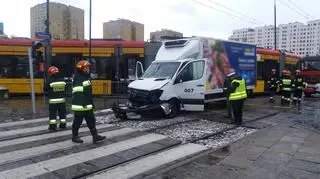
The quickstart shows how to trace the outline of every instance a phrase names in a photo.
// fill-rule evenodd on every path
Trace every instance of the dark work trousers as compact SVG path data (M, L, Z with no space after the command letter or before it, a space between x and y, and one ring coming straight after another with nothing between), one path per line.
M290 104L291 100L291 91L283 91L281 92L282 96L281 94L281 100L282 104Z
M243 107L244 100L242 99L240 100L238 100L230 101L232 105L233 112L234 118L236 125L240 125L242 123Z
M274 100L275 92L276 94L276 89L272 88L269 88L269 96L270 98L269 99L273 101Z
M296 102L300 103L301 101L303 91L300 89L296 89L294 93L294 99L293 97L294 101L295 102Z
M78 132L81 125L83 121L83 119L85 119L88 127L89 128L92 135L96 135L96 122L93 110L89 110L91 111L75 111L74 114L74 119L72 127L72 130L73 136L78 136Z
M59 103L57 104L49 104L49 121L50 119L52 120L56 120L57 116L57 112L58 113L60 121L62 119L66 119L66 104L64 103Z
M227 107L228 117L232 118L232 105L228 99L227 101Z

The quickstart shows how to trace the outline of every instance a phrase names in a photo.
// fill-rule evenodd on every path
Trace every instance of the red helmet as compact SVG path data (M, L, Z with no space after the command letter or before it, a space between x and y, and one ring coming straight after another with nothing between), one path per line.
M49 76L50 75L51 75L59 73L59 69L58 68L54 66L50 66L48 69Z
M91 66L90 62L86 60L82 60L80 61L76 64L76 68L81 71L84 71L85 68L86 70L86 68Z

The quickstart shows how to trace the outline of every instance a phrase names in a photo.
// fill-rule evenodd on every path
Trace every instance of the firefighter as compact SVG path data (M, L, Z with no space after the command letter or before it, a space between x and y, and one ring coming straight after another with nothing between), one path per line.
M301 102L302 95L303 91L303 89L306 85L302 77L301 76L301 72L300 70L296 70L296 76L294 80L293 87L294 85L294 93L293 100L293 104L298 104L296 103L300 104Z
M231 76L231 84L227 90L229 94L229 100L231 104L236 125L241 125L242 121L242 113L244 100L247 98L246 86L245 81L243 78L236 75L235 72L233 72L227 76Z
M49 78L44 90L47 94L49 101L49 130L53 131L57 129L57 124L59 124L59 128L65 129L66 127L66 103L65 105L66 99L66 92L65 94L66 88L66 84L64 80L61 76L58 68L54 66L50 66L48 69ZM57 111L59 115L59 121L57 121Z
M105 139L107 137L98 135L96 127L96 123L94 113L93 111L94 109L91 81L90 78L90 68L91 64L85 60L80 60L76 65L77 74L74 77L72 95L73 93L72 104L72 111L74 111L74 119L72 127L72 135L73 133L72 141L76 143L83 143L83 140L79 137L78 132L84 118L90 131L93 138L93 142L96 143Z
M271 77L269 81L268 80L269 94L270 95L269 100L270 102L274 102L275 101L274 98L275 94L277 90L278 84L279 83L276 76L276 69L272 69L271 73Z
M280 82L281 96L281 104L284 105L290 105L293 82L291 78L291 72L287 70L283 70L282 73L282 78Z

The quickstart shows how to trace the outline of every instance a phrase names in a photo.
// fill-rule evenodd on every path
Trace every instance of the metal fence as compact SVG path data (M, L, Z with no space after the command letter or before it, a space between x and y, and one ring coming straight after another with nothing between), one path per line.
M94 90L95 89L97 89L98 93L102 95L103 96L116 96L127 97L128 93L127 94L128 88L128 84L131 82L127 81L113 81L110 83L102 83L98 85L99 86L93 85ZM71 97L72 95L72 82L70 81L66 81L67 85L66 86L66 91L67 97Z

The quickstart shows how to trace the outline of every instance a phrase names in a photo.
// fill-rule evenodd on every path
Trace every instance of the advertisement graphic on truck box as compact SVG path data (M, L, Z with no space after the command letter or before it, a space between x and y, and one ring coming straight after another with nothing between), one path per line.
M224 85L224 79L229 73L234 71L238 75L243 77L246 81L247 87L252 87L256 85L256 48L254 45L237 43L227 41L223 41L210 39L203 39L203 57L208 59L207 62L208 70L207 68L206 92L220 92Z

